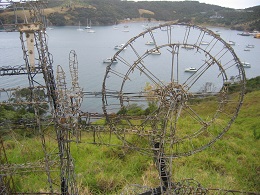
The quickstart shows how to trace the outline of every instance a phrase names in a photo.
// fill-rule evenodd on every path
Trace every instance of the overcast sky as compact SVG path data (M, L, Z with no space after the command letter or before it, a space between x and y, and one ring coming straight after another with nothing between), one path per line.
M224 7L226 7L238 9L242 9L255 6L260 5L260 0L198 0L199 2L204 3L218 5ZM134 0L137 1L181 1L179 0Z

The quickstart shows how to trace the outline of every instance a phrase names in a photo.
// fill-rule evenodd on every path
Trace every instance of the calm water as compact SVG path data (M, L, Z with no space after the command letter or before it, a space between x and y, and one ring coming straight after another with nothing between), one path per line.
M128 23L128 28L129 32L124 32L124 24L117 25L117 31L111 26L104 26L94 27L95 33L88 33L85 31L77 31L77 27L56 27L52 30L47 30L48 40L49 52L53 54L54 60L54 71L56 71L57 64L62 66L66 73L68 84L70 80L69 69L69 53L71 50L75 50L78 56L79 68L79 82L84 91L96 92L100 92L102 88L102 84L107 66L103 62L104 58L112 57L117 51L114 49L115 45L125 43L131 38L144 31L143 23ZM221 32L221 37L227 41L231 40L237 43L233 47L237 55L241 61L245 61L251 63L251 68L246 68L245 70L247 78L252 78L260 75L260 39L254 39L252 36L248 37L243 37L236 34L240 32L221 28L213 28L212 26L211 30ZM9 66L20 65L24 63L22 57L22 51L20 46L19 33L12 33L0 32L0 66ZM28 84L26 76L13 76L1 78L0 88L5 88L17 85L22 86ZM91 112L100 112L102 109L102 103L100 98L88 98L84 100L83 110ZM253 44L255 47L250 50L252 51L244 51L247 44ZM194 58L183 58L187 61L188 66L192 65ZM150 47L143 44L137 47L146 50ZM155 35L165 39L165 34L158 34L161 32L156 32ZM126 49L122 55L126 57L131 56ZM135 86L140 91L140 87L135 84L129 87L134 91ZM159 72L163 72L161 68L158 68L153 71L159 74ZM151 60L161 62L158 56L156 56ZM186 77L187 74L181 73L180 77ZM114 85L118 84L119 80L115 80ZM145 82L144 80L140 85L144 86ZM115 67L119 71L123 71L119 68Z

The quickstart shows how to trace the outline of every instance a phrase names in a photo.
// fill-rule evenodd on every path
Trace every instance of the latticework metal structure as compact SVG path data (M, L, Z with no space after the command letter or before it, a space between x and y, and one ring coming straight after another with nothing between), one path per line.
M14 194L25 187L18 188L15 183L31 183L24 180L33 174L43 181L41 188L36 194L80 194L76 181L74 162L70 151L72 141L79 144L87 140L81 140L81 132L94 138L88 143L129 148L149 155L154 158L160 178L160 186L154 189L137 186L126 189L125 194L206 194L215 189L205 189L194 180L187 180L177 183L172 176L172 164L175 158L192 155L205 149L219 139L228 129L237 116L243 101L245 89L245 75L243 67L231 46L225 42L222 38L206 28L187 24L169 23L150 28L129 40L113 57L111 63L107 67L104 78L101 92L83 92L78 81L78 63L75 51L71 51L69 55L69 66L71 77L71 87L67 86L66 76L61 66L57 66L57 78L54 78L52 57L48 50L45 28L46 20L43 13L44 3L39 1L28 1L16 3L13 2L3 5L4 9L14 11L15 20L13 24L2 23L6 31L19 31L22 48L24 65L7 65L0 67L0 74L1 78L8 76L25 77L28 81L27 85L19 86L20 82L15 86L0 89L2 94L0 106L20 107L25 105L32 110L35 116L10 120L1 122L1 130L15 133L20 126L40 136L35 144L41 144L42 151L38 159L27 158L22 162L18 162L14 159L8 159L7 147L1 138L0 153L1 166L0 173L0 191L6 194ZM83 97L102 97L103 109L104 113L92 113L80 111ZM99 118L105 118L106 122L102 126L92 122ZM202 108L196 103L202 100L208 102L208 107ZM237 191L228 191L214 190L224 194ZM140 106L146 111L138 113ZM41 113L52 113L49 117ZM24 151L21 142L21 156ZM238 93L233 93L233 89L238 89Z
M60 194L77 194L78 192L75 182L74 177L73 161L70 154L70 147L69 143L70 135L68 128L64 128L60 120L60 111L62 111L62 102L58 102L57 88L52 66L53 60L51 55L48 50L45 27L46 22L43 12L45 6L43 1L23 1L19 2L2 3L0 4L6 12L13 10L14 12L15 22L11 24L3 24L5 31L18 31L20 35L20 39L23 53L24 65L15 66L11 65L1 67L1 77L8 76L22 76L26 75L29 81L28 85L14 87L6 89L1 89L1 92L6 94L1 102L1 106L18 106L25 105L34 110L34 117L29 120L17 119L2 124L1 128L5 130L14 131L18 128L16 123L30 125L29 130L34 132L40 136L42 148L41 160L35 159L30 162L24 162L21 164L9 164L5 152L1 148L1 158L3 163L1 169L1 177L5 178L0 182L4 189L8 189L8 193L17 190L17 186L9 185L14 177L21 177L25 172L38 173L46 172L44 178L40 173L37 179L41 180L45 183L42 187L45 195L47 193L53 194L58 192ZM46 112L51 113L51 117L46 120L41 112ZM47 139L53 139L57 143L56 147L50 144ZM49 135L52 131L56 132L56 138ZM22 93L27 93L26 98L20 98ZM75 83L74 88L78 88ZM27 181L23 180L24 184ZM40 191L34 193L41 193ZM76 74L74 70L73 74Z
M160 193L170 194L175 187L171 173L172 162L175 158L192 155L207 148L222 136L228 129L237 116L243 101L245 86L245 75L243 67L231 46L224 41L220 36L205 28L187 24L169 23L151 28L128 41L123 48L114 55L112 62L107 68L103 84L103 109L112 132L122 141L123 145L154 156L161 180ZM142 106L146 112L139 117L130 112L137 106ZM208 107L202 108L195 103L203 99L208 103ZM240 90L238 94L231 91L234 87ZM136 86L140 86L138 91L132 91ZM124 50L127 49L127 56ZM117 62L116 67L113 62ZM146 49L148 44L150 48Z

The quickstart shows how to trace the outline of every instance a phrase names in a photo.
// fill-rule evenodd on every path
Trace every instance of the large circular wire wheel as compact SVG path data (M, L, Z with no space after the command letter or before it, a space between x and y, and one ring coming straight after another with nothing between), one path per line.
M190 155L200 151L212 144L226 132L236 117L242 104L245 88L245 76L243 65L234 52L233 48L218 35L212 31L202 27L192 25L172 23L167 23L156 27L152 27L129 40L114 56L107 68L103 83L103 109L112 134L114 134L122 141L124 146L155 155L159 151L167 157L177 157Z

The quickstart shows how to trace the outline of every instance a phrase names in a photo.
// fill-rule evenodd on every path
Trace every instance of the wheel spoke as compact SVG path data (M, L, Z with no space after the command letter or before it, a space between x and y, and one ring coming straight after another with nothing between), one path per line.
M147 108L149 112L144 116L137 116L125 114L115 117L121 121L124 129L124 134L117 134L125 144L131 144L131 139L128 139L127 132L130 131L150 142L157 142L161 145L160 152L172 157L187 156L202 150L216 141L229 127L234 120L242 103L244 92L244 82L245 78L244 71L241 67L239 60L233 50L218 36L211 31L203 28L192 25L165 24L158 27L153 27L146 31L131 39L127 43L128 51L123 53L119 52L114 56L120 63L116 66L108 68L107 71L112 77L117 77L117 81L121 81L117 87L103 85L104 95L109 89L118 93L114 99L107 98L103 98L105 113L109 113L109 110L128 108L135 104L140 107ZM142 89L137 92L129 93L125 90L131 89L140 84L135 80L140 78L143 83L148 82L151 87L145 90ZM237 97L230 100L228 88L233 83L239 86L242 92ZM194 72L186 73L180 71L191 62L196 68ZM144 47L143 38L148 38L152 40L154 47L150 49ZM210 104L204 109L200 108L199 103L205 99L205 104ZM166 32L161 31L156 33L153 32L158 29L166 29ZM149 111L151 102L155 106ZM229 76L234 76L233 80L229 81ZM160 53L152 53L156 50L160 51ZM164 32L165 38L160 34ZM126 52L130 52L128 57ZM145 150L152 147L148 146ZM113 131L117 132L114 128Z

